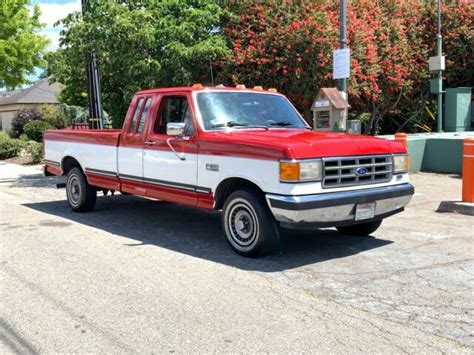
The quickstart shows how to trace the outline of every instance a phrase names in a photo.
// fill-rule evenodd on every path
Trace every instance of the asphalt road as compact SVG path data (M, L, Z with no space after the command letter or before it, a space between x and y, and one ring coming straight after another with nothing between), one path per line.
M373 237L359 238L339 235L333 230L285 234L281 254L256 260L239 257L230 250L223 237L218 214L127 196L100 197L94 212L74 215L68 208L64 191L53 187L58 178L41 178L38 168L24 168L0 163L0 353L172 353L271 352L344 353L363 352L392 353L435 353L461 351L474 354L474 217L434 212L440 200L458 198L461 180L453 177L422 174L412 176L418 192L407 211L387 220Z

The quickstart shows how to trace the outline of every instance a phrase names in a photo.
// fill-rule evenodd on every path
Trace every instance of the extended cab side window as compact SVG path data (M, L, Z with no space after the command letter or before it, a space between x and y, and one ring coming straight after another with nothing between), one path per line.
M152 98L150 96L146 101L145 106L142 113L139 121L137 133L140 134L142 133L144 126L148 118L148 116L150 108L152 102Z
M142 98L140 98L136 106L132 121L129 128L129 133L134 133L137 125L138 116L139 117L142 110L144 99Z
M186 97L176 96L178 97L165 97L162 102L160 107L158 120L157 118L154 129L154 133L159 134L166 134L166 127L168 123L175 123L184 122L186 125L186 135L190 136L194 135L194 127L190 110L188 102Z
M147 119L152 100L151 96L146 98L140 98L137 104L131 124L130 123L129 133L134 133L141 134Z

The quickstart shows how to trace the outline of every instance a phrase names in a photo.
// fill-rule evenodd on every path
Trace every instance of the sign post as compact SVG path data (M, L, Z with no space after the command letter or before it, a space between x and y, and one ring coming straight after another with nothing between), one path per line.
M338 79L345 79L349 78L350 74L350 50L347 48L343 49L338 49L333 52L333 79L337 80Z
M347 19L346 12L347 14L347 0L340 0L340 14L339 18L340 36L340 50L346 49L347 45L346 25ZM349 74L345 76L338 77L339 81L339 89L343 94L344 98L347 99L347 78L349 78ZM334 64L336 61L334 59Z

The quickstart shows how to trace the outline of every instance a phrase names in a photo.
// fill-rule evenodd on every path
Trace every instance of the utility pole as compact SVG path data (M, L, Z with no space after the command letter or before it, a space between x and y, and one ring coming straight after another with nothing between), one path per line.
M96 59L95 52L93 51L87 54L87 62L86 66L87 84L89 116L92 128L100 129L104 128L103 113L101 98L101 90L99 73L97 64ZM89 5L89 0L82 0L82 11L83 15L88 11Z
M443 95L442 91L443 85L442 72L441 68L438 72L438 79L440 84L440 89L437 94L437 131L440 132L442 131L442 117L443 113L442 100ZM437 55L440 59L442 56L442 46L441 23L441 0L438 0L437 3Z
M340 0L340 14L339 18L340 26L340 49L344 49L347 47L346 24L347 0ZM347 78L341 78L343 79L339 79L339 90L344 93L345 98L347 99Z

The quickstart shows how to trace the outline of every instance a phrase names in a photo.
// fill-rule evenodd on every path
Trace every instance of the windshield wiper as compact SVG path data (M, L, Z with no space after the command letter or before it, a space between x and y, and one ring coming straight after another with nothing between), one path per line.
M272 126L288 126L293 125L293 123L288 121L282 121L278 122L273 122L269 124Z
M233 121L229 121L225 123L223 123L215 124L210 127L212 128L229 127L243 126L247 126L247 124L240 123Z
M278 122L273 122L269 124L272 126L277 126L284 127L291 126L295 126L295 124L291 122L287 121L280 121ZM310 129L309 127L305 126L296 126L296 128Z
M239 123L234 121L229 121L225 123L216 124L211 126L211 128L230 127L235 127L254 128L259 128L268 129L268 127L267 126L259 125L252 125L243 123Z

